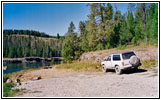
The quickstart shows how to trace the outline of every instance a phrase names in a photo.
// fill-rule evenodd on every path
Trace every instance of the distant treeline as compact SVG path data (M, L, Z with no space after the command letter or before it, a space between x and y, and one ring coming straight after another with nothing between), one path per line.
M47 37L55 38L59 38L57 39L61 38L64 38L64 36L60 36L58 32L57 35L58 36L51 36L43 32L36 31L32 30L19 30L13 29L15 30L5 29L7 30L3 30L3 34L6 35L17 35L15 34L22 35L28 35L40 37L46 37L49 38Z
M43 32L36 31L32 30L3 30L3 34L6 35L20 34L25 35L29 35L41 37L51 37L49 35Z
M20 30L18 31L4 30L3 41L3 57L14 58L25 57L29 57L33 56L38 57L60 57L61 55L61 49L62 45L63 37L59 39L57 38L53 38L53 37L48 38L49 36L45 34L40 33L35 31L24 31ZM15 34L21 34L22 32L25 35L14 35ZM34 36L32 32L36 32ZM18 32L19 33L16 33L14 32ZM40 36L42 37L37 37ZM14 34L12 35L10 34Z

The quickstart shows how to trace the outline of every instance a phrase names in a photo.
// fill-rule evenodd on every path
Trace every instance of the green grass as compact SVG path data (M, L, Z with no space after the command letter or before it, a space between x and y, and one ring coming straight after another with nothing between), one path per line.
M155 60L147 60L140 62L143 64L139 67L141 68L146 69L148 69L152 67L157 67L158 62Z
M21 93L26 89L10 89L16 85L13 83L3 83L3 97L12 97L19 93Z
M91 61L84 61L78 62L80 61L73 61L75 62L65 64L61 64L56 66L57 69L71 69L78 72L84 72L82 71L91 72L96 72L101 71L101 69L100 65L101 67L100 63L95 63Z
M25 89L13 89L11 88L15 86L15 83L5 83L8 78L8 76L9 75L5 74L3 76L3 97L12 97L19 93L20 93Z
M6 97L10 97L12 95L10 93L11 89L14 85L14 83L4 83L3 86L3 96Z

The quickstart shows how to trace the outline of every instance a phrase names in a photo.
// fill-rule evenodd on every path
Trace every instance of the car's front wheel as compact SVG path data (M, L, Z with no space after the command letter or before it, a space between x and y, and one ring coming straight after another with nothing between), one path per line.
M102 65L102 70L104 73L108 71L107 70L105 66L106 65Z
M122 71L118 65L116 67L115 65L115 70L116 74L120 75L122 72Z

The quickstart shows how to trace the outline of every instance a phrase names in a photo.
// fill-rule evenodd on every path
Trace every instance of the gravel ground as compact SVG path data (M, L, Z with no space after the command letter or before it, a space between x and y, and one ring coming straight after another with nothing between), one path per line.
M20 97L158 97L158 76L155 71L151 71L139 70L136 72L127 72L121 75L117 75L113 72L102 73L102 72L86 74L87 73L82 73L74 75L68 76L59 77L55 78L45 79L34 81L23 82L21 86L14 87L17 88L25 88L26 90L25 89L26 92L20 95L17 96Z

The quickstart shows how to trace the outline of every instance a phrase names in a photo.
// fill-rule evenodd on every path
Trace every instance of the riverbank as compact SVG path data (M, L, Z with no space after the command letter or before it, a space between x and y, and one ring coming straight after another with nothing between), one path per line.
M5 62L16 63L28 62L31 61L39 62L50 61L60 61L64 58L60 57L54 57L50 58L36 57L25 57L23 58L3 58L4 63Z
M19 71L9 74L8 75L9 79L11 79L14 83L17 78L22 82L24 82L28 81L33 80L37 77L41 77L41 79L53 78L58 77L64 76L73 75L77 73L83 72L87 73L94 72L101 72L101 70L100 63L86 62L82 62L76 61L70 64L64 64L54 65L47 67L43 67L32 69L28 69ZM20 76L22 77L19 77Z

